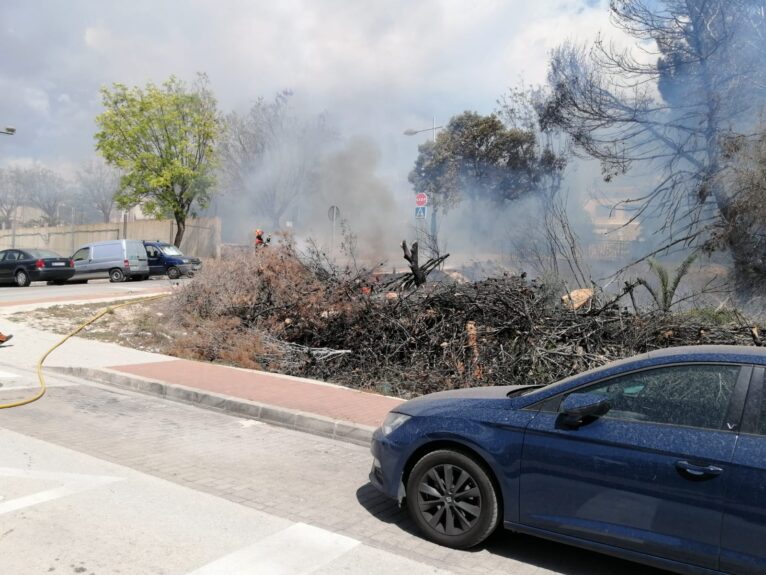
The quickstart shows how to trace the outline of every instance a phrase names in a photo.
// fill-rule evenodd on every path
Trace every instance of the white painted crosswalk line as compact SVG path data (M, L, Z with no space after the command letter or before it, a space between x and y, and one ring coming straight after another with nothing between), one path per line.
M293 575L308 574L316 571L359 545L357 540L322 529L301 523L297 523L289 527L265 538L250 546L225 556L194 571L188 575L251 575L255 572L259 575Z
M0 502L0 515L54 500L111 483L123 480L118 477L102 476L53 472L41 472L22 469L0 467L0 480L4 477L32 479L53 481L64 484L57 487L28 495Z
M315 571L310 575L357 575L361 574L368 575L451 575L450 572L382 550L362 544L330 563Z

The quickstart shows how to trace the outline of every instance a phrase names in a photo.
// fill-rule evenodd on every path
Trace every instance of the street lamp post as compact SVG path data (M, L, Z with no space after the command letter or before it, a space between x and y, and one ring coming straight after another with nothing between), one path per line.
M16 208L14 207L12 219L11 221L12 233L11 247L15 249L16 237L16 218L15 216L16 212ZM0 134L10 135L14 135L16 131L15 127L6 126L4 130L0 130Z
M436 130L444 128L441 126L436 126L435 121L435 117L432 117L432 127L430 128L418 130L410 129L405 130L403 133L408 136L413 136L423 132L432 131L432 142L435 143ZM436 207L432 205L430 223L430 234L438 249L437 234L437 228Z

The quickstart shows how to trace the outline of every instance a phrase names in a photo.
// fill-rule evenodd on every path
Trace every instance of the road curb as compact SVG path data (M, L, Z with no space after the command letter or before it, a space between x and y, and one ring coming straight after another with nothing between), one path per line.
M124 373L104 368L99 369L85 367L45 366L46 370L90 380L137 392L213 410L258 420L279 426L323 436L363 446L369 446L371 442L373 427L346 421L336 420L323 416L302 411L261 403L148 378Z

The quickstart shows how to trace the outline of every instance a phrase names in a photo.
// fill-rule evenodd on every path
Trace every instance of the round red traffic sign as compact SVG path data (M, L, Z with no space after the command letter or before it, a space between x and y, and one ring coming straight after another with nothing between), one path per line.
M428 202L428 198L427 194L423 193L418 193L415 197L416 206L421 207L426 206Z

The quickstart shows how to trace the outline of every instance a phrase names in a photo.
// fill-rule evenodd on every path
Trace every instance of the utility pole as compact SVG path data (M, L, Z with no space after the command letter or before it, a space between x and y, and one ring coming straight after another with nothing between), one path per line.
M438 255L437 225L436 207L435 205L431 205L431 211L430 226L431 230L430 232L432 240L436 245L437 253L437 257ZM436 125L435 120L435 116L432 116L432 142L435 146Z
M430 233L432 240L436 245L436 249L438 250L437 223L436 207L432 205L431 207L430 228ZM441 126L437 126L435 120L435 116L432 116L432 127L429 129L418 130L408 129L404 131L404 135L411 136L424 132L431 131L432 133L432 142L435 146L436 130L444 128Z
M330 260L332 261L334 258L334 254L336 238L336 227L337 219L340 215L340 211L338 207L332 204L328 211L328 217L332 223L331 241L330 252Z
M12 226L12 232L11 247L14 248L16 247L16 214L17 206L13 209ZM4 130L0 130L0 134L3 134L11 136L15 134L16 130L14 127L6 126Z
M71 209L72 210L71 223L71 251L70 253L74 254L76 242L75 241L76 230L75 219L75 208L73 205Z

